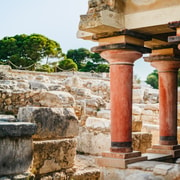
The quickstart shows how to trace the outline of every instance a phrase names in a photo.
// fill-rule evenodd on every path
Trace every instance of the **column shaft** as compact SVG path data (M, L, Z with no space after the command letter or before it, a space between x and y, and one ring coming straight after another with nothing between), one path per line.
M160 144L163 145L176 145L177 143L177 70L172 70L170 71L159 71L159 91L160 115Z
M134 61L141 57L143 55L141 53L134 51L123 50L119 49L121 50L107 50L101 53L102 57L109 61L110 65L110 73L111 107L111 151L114 152L121 152L123 153L132 152L132 92L133 70L133 65Z
M116 148L122 148L124 147L129 148L130 152L131 150L132 138L131 136L132 132L132 80L133 66L131 65L116 65L114 64L110 66L111 97L111 148L112 150L116 150Z

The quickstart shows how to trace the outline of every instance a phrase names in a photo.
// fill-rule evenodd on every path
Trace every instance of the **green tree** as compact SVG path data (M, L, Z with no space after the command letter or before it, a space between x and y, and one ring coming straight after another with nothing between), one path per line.
M49 73L54 72L54 67L49 66L51 65L45 64L44 65L40 65L37 69L36 67L36 71L44 72L48 72Z
M51 40L44 36L39 34L32 34L30 35L22 34L20 35L16 35L12 37L5 37L1 40L0 41L0 61L2 62L6 62L10 61L10 62L15 65L11 67L14 68L14 66L18 66L17 67L21 66L26 67L24 66L29 66L45 58L48 59L49 57L54 58L60 58L62 55L62 51L59 44L55 41Z
M71 59L67 59L60 61L58 66L59 70L60 71L67 70L71 71L69 70L77 71L78 69L77 64Z
M109 72L109 64L99 64L96 69L96 72Z
M147 76L146 83L151 85L153 88L158 89L158 74L157 70L154 70L152 73Z
M89 61L85 64L84 65L83 67L82 65L81 71L84 72L96 71L97 64L92 63L94 62Z
M100 64L100 63L104 63L107 61L105 59L101 58L100 54L96 53L90 53L90 56L89 56L91 60L95 63Z
M83 62L86 61L87 57L88 59L90 55L90 51L88 49L82 48L78 48L80 49L72 49L68 50L67 54L67 58L68 58L72 59L77 65L79 70L80 68L81 70L82 65L83 67Z

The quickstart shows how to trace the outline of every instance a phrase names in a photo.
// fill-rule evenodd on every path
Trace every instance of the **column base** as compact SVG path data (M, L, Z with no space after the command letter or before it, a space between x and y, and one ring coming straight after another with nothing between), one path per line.
M152 148L148 149L147 148L147 153L151 153L162 154L168 154L173 156L173 158L179 158L180 156L180 145L153 145Z
M100 166L100 167L104 167L119 168L123 169L127 168L127 165L133 163L141 161L146 161L147 159L147 157L145 156L141 156L141 152L137 151L133 151L133 152L128 153L124 153L108 152L103 152L101 158L97 158L96 160L96 164Z
M131 147L121 147L123 148L115 147L111 147L110 151L116 153L129 153L133 151L133 148Z
M160 136L160 139L159 144L162 145L177 145L178 144L177 137L178 136Z

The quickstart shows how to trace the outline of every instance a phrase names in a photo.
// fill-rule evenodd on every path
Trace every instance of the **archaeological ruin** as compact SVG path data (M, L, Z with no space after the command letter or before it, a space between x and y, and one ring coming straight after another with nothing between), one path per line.
M110 63L110 73L100 73L66 72L50 73L16 70L4 65L0 65L0 176L0 180L27 180L32 179L39 180L180 180L180 100L180 92L177 86L177 75L180 65L180 23L179 18L180 4L179 0L164 1L152 0L89 0L87 13L80 16L79 29L77 33L78 38L97 42L97 46L90 50L98 53ZM138 83L133 75L134 62L142 58L158 70L159 80L159 90L154 89L148 85Z

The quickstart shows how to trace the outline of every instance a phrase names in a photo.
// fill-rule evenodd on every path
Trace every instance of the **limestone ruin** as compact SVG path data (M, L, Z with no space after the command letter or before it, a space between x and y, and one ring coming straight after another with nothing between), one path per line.
M0 109L1 113L0 124L0 155L0 179L32 179L95 180L128 180L138 179L146 180L150 179L157 180L180 180L180 146L179 121L180 117L177 104L178 97L177 84L177 73L180 66L179 42L180 30L179 13L180 5L178 0L165 1L151 0L89 0L89 6L86 14L80 16L78 37L83 39L96 41L99 45L92 48L92 52L97 52L110 63L110 74L64 73L56 73L52 74L13 70L7 66L1 66L0 71ZM133 68L134 62L147 52L149 56L143 58L158 70L159 78L159 92L146 85L137 84L133 77Z

